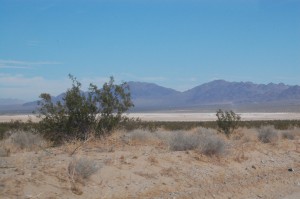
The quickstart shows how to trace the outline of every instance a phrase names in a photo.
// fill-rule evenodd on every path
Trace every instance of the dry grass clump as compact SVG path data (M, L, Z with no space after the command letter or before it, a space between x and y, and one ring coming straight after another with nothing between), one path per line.
M137 129L138 130L131 131L127 133L127 137L132 141L145 142L155 139L155 136L153 132L151 132L143 130Z
M286 132L282 132L281 136L282 136L283 139L294 140L295 138L295 134L293 132L287 131Z
M178 132L174 132L171 136L172 136L169 141L169 146L172 151L181 151L192 150L198 148L200 142L201 136L200 136L196 134L189 134L183 131L176 131Z
M170 149L174 151L178 151L195 150L205 155L210 156L216 155L218 156L224 154L225 154L226 149L227 145L223 139L217 136L215 131L211 129L199 128L201 129L197 129L194 133L188 132L180 131L173 134L169 142Z
M207 135L202 138L199 147L199 151L203 154L208 156L212 156L214 155L219 156L225 154L226 148L226 144L224 140L216 136L211 135Z
M75 158L69 163L68 167L68 171L69 175L72 179L88 179L90 176L98 171L100 167L97 165L95 161L85 158Z
M33 132L18 131L16 132L11 133L10 137L6 140L6 144L10 144L14 147L21 150L25 149L30 150L36 149L45 145L46 145L46 143L45 141L40 135L32 133Z
M274 128L273 126L266 126L264 127L263 127L259 129L258 130L258 138L261 142L266 143L273 143L277 142L279 138L278 133Z

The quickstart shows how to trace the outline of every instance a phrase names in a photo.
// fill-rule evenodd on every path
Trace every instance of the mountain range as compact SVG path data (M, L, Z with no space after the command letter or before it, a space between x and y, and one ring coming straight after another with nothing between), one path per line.
M300 112L300 86L292 86L281 83L277 84L272 83L266 84L257 84L250 82L230 82L223 80L216 80L195 87L191 89L182 92L160 86L152 83L138 82L128 82L133 102L134 102L135 106L131 111L214 111L219 108L228 109L232 109L237 111L278 112ZM1 98L0 101L0 111L2 112L9 111L9 109L24 111L34 109L37 101L20 104L1 104ZM53 97L53 101L61 100L64 94Z

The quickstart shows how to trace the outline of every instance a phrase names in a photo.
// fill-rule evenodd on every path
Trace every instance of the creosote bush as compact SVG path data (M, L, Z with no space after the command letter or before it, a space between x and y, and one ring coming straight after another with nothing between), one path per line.
M216 112L217 120L218 130L223 133L228 137L233 133L235 129L237 129L241 119L241 117L232 111L224 111L220 109Z
M275 127L269 126L264 126L266 127L261 127L263 128L258 129L258 138L261 142L266 143L274 143L279 140L278 132L273 128Z
M81 91L81 83L76 78L71 75L68 76L72 81L72 88L67 90L63 96L62 99L55 102L49 94L43 92L40 97L38 113L41 120L39 124L39 130L44 133L45 137L49 138L54 144L59 144L66 140L76 139L85 140L88 138L90 132L93 132L97 136L101 136L107 134L117 127L119 123L126 120L126 117L122 115L133 105L127 83L123 83L119 85L114 84L114 80L112 76L109 82L104 84L100 90L95 84L90 84L88 93Z

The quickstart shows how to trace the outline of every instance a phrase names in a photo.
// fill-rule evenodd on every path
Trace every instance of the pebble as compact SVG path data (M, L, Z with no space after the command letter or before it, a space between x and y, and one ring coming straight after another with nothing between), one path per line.
M289 172L293 172L295 170L293 168L289 168L288 170Z

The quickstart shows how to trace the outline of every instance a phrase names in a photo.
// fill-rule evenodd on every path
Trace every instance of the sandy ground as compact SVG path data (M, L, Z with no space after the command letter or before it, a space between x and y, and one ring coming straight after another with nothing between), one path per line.
M230 139L221 137L226 142L228 147L225 154L221 156L206 156L196 151L171 151L167 144L159 138L145 138L145 132L136 133L134 137L127 133L118 132L103 140L93 140L83 145L71 155L81 142L76 142L53 148L39 148L29 151L11 148L10 154L0 157L0 199L23 198L45 198L49 199L60 198L80 198L84 199L109 198L164 198L176 199L181 198L232 198L266 198L275 199L284 198L288 199L299 198L300 188L300 132L298 128L296 139L292 140L280 139L277 143L263 144L256 139L256 130L240 130L238 134ZM73 158L86 158L95 162L98 170L87 179L76 179L68 171L68 167ZM173 132L167 132L160 130L155 135L169 135ZM2 147L10 147L7 143L2 143Z
M215 121L216 117L215 113L129 113L131 114L127 114L127 116L137 118L139 118L145 121ZM300 120L300 113L240 113L239 115L241 116L242 120ZM37 118L33 115L0 115L0 122L8 122L12 120L16 120L27 121L30 117L33 121L37 121Z

